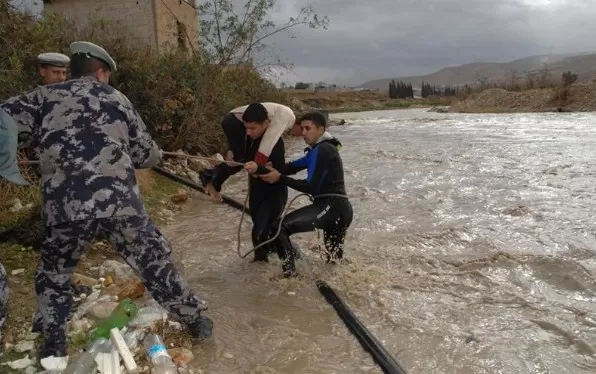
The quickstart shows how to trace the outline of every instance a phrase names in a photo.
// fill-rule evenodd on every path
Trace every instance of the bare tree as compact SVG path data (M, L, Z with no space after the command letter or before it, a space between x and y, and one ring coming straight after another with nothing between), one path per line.
M519 91L521 87L520 86L519 79L520 81L520 75L519 75L517 70L513 70L506 72L505 85L506 83L506 89L512 91Z
M552 86L552 75L547 64L546 64L538 71L537 80L539 81L537 81L539 88L547 88L551 86Z
M237 64L250 64L254 67L263 69L275 67L289 68L290 64L278 57L265 43L267 39L274 35L284 32L288 32L297 27L321 28L326 29L329 21L326 16L319 16L311 6L301 8L295 17L290 17L287 22L281 25L277 25L268 18L269 12L275 4L277 0L247 0L241 11L235 9L231 0L207 0L197 6L200 17L201 33L200 41L201 46L208 57L220 65Z
M489 88L490 84L489 78L485 75L483 74L477 73L477 81L479 85L481 90L483 90Z
M578 77L578 75L571 72L572 71L567 71L562 74L563 85L566 87L570 86L577 81Z

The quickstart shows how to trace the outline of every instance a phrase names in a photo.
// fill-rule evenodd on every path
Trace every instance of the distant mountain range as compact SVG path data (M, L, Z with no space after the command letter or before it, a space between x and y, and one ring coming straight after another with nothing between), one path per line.
M530 74L535 74L546 67L554 79L560 79L563 72L568 71L578 74L578 82L590 82L596 78L596 51L587 53L536 55L504 63L471 63L458 66L447 67L433 73L425 75L387 78L369 81L359 86L361 88L370 88L382 90L387 90L392 79L409 83L416 87L420 87L422 81L438 86L446 85L450 86L457 85L473 84L481 79L487 79L492 82L499 81L511 81L513 75L521 79Z

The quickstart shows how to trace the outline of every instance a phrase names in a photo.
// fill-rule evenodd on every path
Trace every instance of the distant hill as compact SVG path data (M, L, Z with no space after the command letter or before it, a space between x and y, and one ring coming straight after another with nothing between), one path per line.
M415 87L419 87L422 81L438 86L445 85L457 85L472 84L482 78L491 81L504 81L511 80L512 76L523 77L530 73L535 73L546 66L553 78L559 79L562 73L569 70L577 74L580 82L590 82L596 78L596 52L577 54L556 54L532 56L504 63L473 63L444 68L436 72L426 75L387 78L369 81L358 87L363 88L369 88L383 90L388 90L389 82L393 79L411 84Z

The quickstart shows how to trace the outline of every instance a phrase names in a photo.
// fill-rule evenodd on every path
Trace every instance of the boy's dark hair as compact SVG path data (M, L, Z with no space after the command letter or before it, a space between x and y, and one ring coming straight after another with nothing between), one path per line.
M262 124L268 119L268 113L266 108L260 103L250 103L242 115L242 120L245 122L254 122Z
M99 69L106 71L111 71L110 67L107 63L103 61L87 55L82 53L77 53L72 55L70 64L71 76L74 78L78 78L84 76L90 75Z
M327 123L325 117L322 113L318 112L314 111L316 112L310 112L303 115L300 119L300 123L303 121L311 121L317 127L322 127L326 128L327 127Z

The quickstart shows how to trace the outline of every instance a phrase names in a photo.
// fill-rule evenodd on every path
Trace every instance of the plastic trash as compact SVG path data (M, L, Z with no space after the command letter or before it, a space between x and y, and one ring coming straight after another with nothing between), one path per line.
M160 337L155 334L148 334L144 340L144 346L148 356L153 364L154 368L154 374L177 374L177 369L164 344Z
M133 355L131 351L120 332L117 328L112 328L110 331L111 339L113 343L117 349L124 363L125 368L129 374L136 373L140 370L134 359Z
M84 352L75 360L68 365L63 374L84 374L93 373L96 366L95 357L100 350L101 346L108 342L108 340L104 338L96 339L88 350Z
M108 301L117 301L117 296L107 295L102 296L98 298L95 298L95 294L99 295L99 292L95 293L94 291L87 299L85 303L79 306L77 310L73 314L72 319L75 320L81 319L84 316L96 305L101 302Z
M155 322L161 320L167 320L168 316L168 312L156 302L154 301L142 308L140 308L135 319L131 321L129 325L132 327L142 328L150 326Z
M133 330L125 333L123 337L125 342L131 351L132 352L134 353L139 349L141 341L143 340L145 336L145 332L142 330Z
M128 299L125 299L120 302L116 308L108 318L101 321L97 324L95 329L91 331L89 338L90 343L101 337L108 339L110 338L110 330L113 328L122 328L128 325L136 316L138 312L138 308L132 300Z

